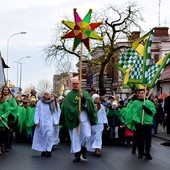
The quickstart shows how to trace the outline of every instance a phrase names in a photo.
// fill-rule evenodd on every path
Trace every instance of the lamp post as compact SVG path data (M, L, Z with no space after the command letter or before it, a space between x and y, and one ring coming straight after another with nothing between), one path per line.
M16 82L18 88L19 82L18 84L19 76L19 66L18 66L20 63L20 88L21 86L22 72L22 64L26 62L19 62L22 60L28 58L32 58L29 56L25 56L27 57L21 57L18 61L14 61L16 64L17 62L17 84Z
M7 45L7 66L9 63L8 61L9 57L9 45L11 38L17 35L22 34L27 34L27 32L21 32L13 34L8 38ZM7 78L6 81L8 85L8 80L9 82L8 77L8 67L7 70Z

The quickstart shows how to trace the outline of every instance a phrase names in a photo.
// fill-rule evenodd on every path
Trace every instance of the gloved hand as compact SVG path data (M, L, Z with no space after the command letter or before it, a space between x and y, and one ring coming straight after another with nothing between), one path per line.
M148 115L152 115L152 111L143 104L142 107L144 110Z

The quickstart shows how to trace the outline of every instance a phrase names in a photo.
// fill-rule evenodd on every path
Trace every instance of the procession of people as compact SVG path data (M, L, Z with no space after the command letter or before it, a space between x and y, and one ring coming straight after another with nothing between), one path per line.
M70 152L74 154L73 162L87 161L88 152L93 153L95 157L100 157L102 154L103 140L114 145L127 145L132 147L132 153L135 154L138 152L138 158L141 159L144 157L148 160L152 160L151 149L152 133L157 133L158 124L163 122L165 115L163 106L165 106L167 116L167 104L162 105L162 101L159 100L159 106L157 97L152 97L146 98L145 89L140 89L138 90L128 98L128 102L120 98L119 99L114 96L109 96L102 100L100 96L93 87L90 92L79 88L80 81L75 78L72 82L72 90L65 96L59 97L49 91L48 89L43 92L43 96L38 100L36 95L28 96L26 95L14 97L7 86L3 87L0 94L0 154L2 155L11 150L13 146L13 142L26 142L30 143L33 150L39 151L41 156L46 157L51 157L53 148L56 145L60 144L60 138L64 137L70 140ZM156 121L159 116L160 120Z

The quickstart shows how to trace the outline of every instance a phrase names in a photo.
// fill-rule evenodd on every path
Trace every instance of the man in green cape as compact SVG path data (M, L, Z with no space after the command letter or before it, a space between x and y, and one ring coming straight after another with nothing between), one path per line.
M136 131L137 140L138 152L138 158L141 159L145 154L145 158L148 160L151 160L152 158L151 153L150 155L151 141L152 134L151 133L152 131L153 117L156 112L156 109L154 104L151 100L145 99L145 90L143 89L139 89L138 92L138 99L135 100L128 106L126 116L126 122L129 124L131 124L131 129ZM130 119L127 119L128 115L131 115L128 117L131 117L131 122Z
M62 105L61 111L60 122L60 126L61 124L64 128L68 128L71 141L71 153L75 153L75 158L72 162L80 162L80 160L88 161L87 160L86 149L87 143L88 145L89 138L91 135L91 125L93 125L97 124L97 111L93 101L90 95L87 91L82 90L81 94L80 92L79 94L79 80L73 80L72 83L73 88L67 95ZM81 96L81 108L79 108L79 102Z

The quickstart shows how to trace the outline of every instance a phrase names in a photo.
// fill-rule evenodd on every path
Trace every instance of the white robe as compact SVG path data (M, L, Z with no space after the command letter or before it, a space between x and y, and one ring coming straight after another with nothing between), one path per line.
M71 153L75 153L81 151L81 147L83 146L84 147L88 146L90 135L91 137L91 127L89 119L87 113L84 111L83 110L80 114L80 135L78 132L78 127L71 129L69 129L69 133L71 141Z
M34 122L35 124L39 124L39 127L36 127L35 129L32 146L32 149L39 151L50 151L52 150L53 142L54 129L54 125L56 125L59 123L59 119L58 116L57 111L54 113L53 114L50 110L49 104L45 104L40 100L37 104L35 111Z
M59 126L57 126L55 127L54 128L53 141L53 145L57 145L60 141L59 134ZM59 122L60 117L61 113L61 111L59 103L57 103L57 109L58 107L57 116L57 121Z
M105 107L102 104L101 107L97 114L98 118L98 124L91 127L91 135L89 144L87 148L88 151L94 152L96 148L97 149L101 149L102 145L102 134L104 127L104 123L108 124L108 121L106 115Z

